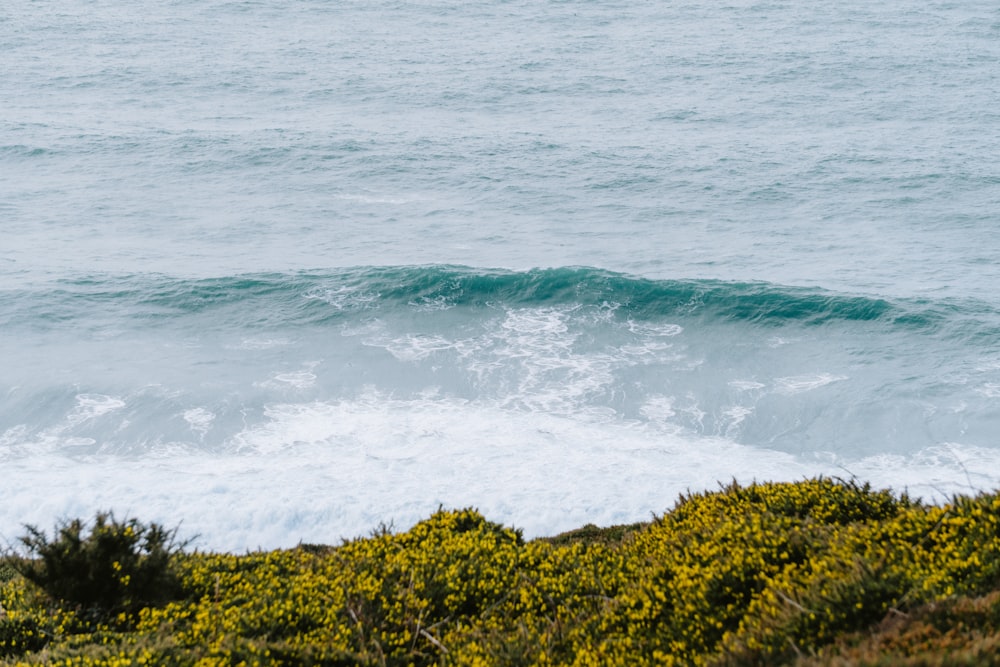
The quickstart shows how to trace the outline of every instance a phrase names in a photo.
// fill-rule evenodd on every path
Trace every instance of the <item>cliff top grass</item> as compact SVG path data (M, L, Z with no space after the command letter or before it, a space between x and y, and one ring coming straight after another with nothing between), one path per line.
M732 484L717 491L684 495L672 510L645 523L603 528L588 526L552 538L524 541L519 531L488 520L473 509L441 510L403 533L383 529L336 546L313 545L244 555L188 552L162 527L100 515L90 524L66 522L51 537L29 528L20 554L10 554L0 571L0 665L779 665L919 665L1000 664L1000 493L984 493L935 506L856 482L822 478L791 483ZM139 581L160 582L139 591Z

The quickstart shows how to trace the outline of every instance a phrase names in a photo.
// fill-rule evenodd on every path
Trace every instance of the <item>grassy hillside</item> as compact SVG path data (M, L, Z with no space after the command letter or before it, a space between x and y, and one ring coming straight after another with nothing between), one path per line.
M303 545L296 549L239 555L188 553L174 546L162 528L100 517L90 529L77 522L52 538L30 532L35 558L11 557L0 572L0 664L107 665L731 665L1000 665L1000 493L957 498L945 505L933 506L850 482L818 478L801 482L732 485L717 492L684 496L671 511L649 523L600 529L591 525L553 538L525 542L517 531L491 522L473 510L440 511L402 534L384 531L334 547ZM149 535L158 536L159 551L147 548Z

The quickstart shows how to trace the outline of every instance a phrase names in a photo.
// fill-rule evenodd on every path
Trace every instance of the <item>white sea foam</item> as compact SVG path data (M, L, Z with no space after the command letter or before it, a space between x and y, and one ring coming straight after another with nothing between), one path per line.
M372 307L377 301L380 296L376 293L368 292L348 286L342 286L337 288L317 289L311 290L303 294L303 298L322 301L337 310L362 310Z
M830 461L841 470L841 477L845 473L879 487L892 487L899 491L906 490L912 495L934 502L944 502L956 493L971 494L1000 488L1000 450L955 443L944 443L922 449L910 455L881 454L850 461L837 457L831 457Z
M8 428L0 438L0 459L11 460L38 457L43 460L52 455L80 456L92 453L99 442L94 436L79 433L81 429L86 431L99 425L108 433L117 433L128 427L131 421L123 418L108 425L102 421L126 407L126 401L121 398L104 394L87 393L74 396L74 405L62 420L40 429L33 429L24 424Z
M304 389L314 385L317 378L316 374L310 371L297 371L288 373L280 373L273 376L276 382L284 383L298 389Z
M296 371L280 372L276 372L266 381L255 383L257 386L265 388L290 388L298 390L302 390L310 388L314 386L318 377L315 371L320 362L316 361L304 363L304 368Z
M486 358L501 357L506 367L512 366L518 369L518 387L509 395L508 404L517 405L541 412L564 414L578 410L585 402L585 397L608 387L613 381L612 372L617 362L611 355L596 353L583 354L573 350L579 334L571 329L568 320L575 308L525 308L509 310L496 335L496 340Z
M672 419L676 414L674 407L674 398L669 396L659 395L654 395L648 397L642 406L640 411L646 418L653 422L661 424L665 423Z
M28 433L28 426L25 424L19 424L5 430L0 436L0 452L22 441Z
M75 397L76 404L73 409L67 416L67 421L70 425L75 426L87 421L93 420L125 407L126 403L121 398L100 394L80 394Z
M649 363L665 360L664 352L672 348L672 344L658 341L652 342L653 341L640 344L629 344L623 345L618 348L624 355L635 358L641 363ZM672 359L677 360L681 358L681 354L671 355Z
M408 305L418 312L437 312L452 309L454 306L453 302L447 296L439 295L432 298L423 297L415 301L411 301Z
M726 438L735 439L739 436L740 426L746 418L754 413L754 409L746 406L732 406L721 411L723 416L722 433Z
M824 373L815 375L806 375L775 378L776 392L787 395L800 393L810 391L830 384L836 382L846 380L846 376Z
M294 545L299 541L335 543L340 537L365 534L381 521L405 528L440 506L476 506L493 519L524 528L529 536L554 533L589 522L601 524L641 520L670 508L680 492L715 488L719 481L792 480L819 474L844 476L849 471L860 478L931 498L974 488L992 488L1000 482L1000 451L950 444L924 450L912 456L875 456L854 460L832 457L807 461L782 452L740 445L727 438L693 436L660 424L534 413L486 403L444 399L432 394L403 402L373 391L357 400L274 405L267 412L267 420L234 436L230 454L179 453L167 458L126 459L105 455L81 461L58 457L21 459L5 463L5 483L0 490L0 534L10 540L24 521L48 526L59 516L86 516L103 507L173 524L180 521L185 534L199 534L202 548L237 550ZM45 493L24 492L44 488Z
M628 320L627 325L629 331L635 334L645 336L672 337L681 334L684 330L682 326L671 323L661 323L639 322L632 320Z
M692 404L681 409L681 411L689 416L692 423L697 425L698 432L705 432L704 418L708 415L698 406L697 402Z
M392 334L386 326L367 326L344 333L363 336L363 345L383 348L401 362L419 362L435 354L449 351L453 354L445 363L458 365L477 379L477 384L501 390L508 405L549 412L564 413L587 409L585 398L613 387L613 371L623 366L646 363L664 357L665 346L652 345L632 350L620 350L620 354L576 350L579 335L579 322L572 321L579 309L572 307L559 308L519 308L506 311L502 319L489 323L488 331L473 336L453 338L440 334Z
M191 430L204 434L210 429L216 418L216 414L205 408L200 407L187 410L182 413L182 417L189 425Z
M739 391L752 391L765 388L766 385L756 381L748 380L733 380L727 383L729 386Z
M454 348L455 343L440 335L428 335L409 334L395 338L383 343L368 342L368 344L377 345L386 349L397 359L403 361L414 361L426 358L436 352Z

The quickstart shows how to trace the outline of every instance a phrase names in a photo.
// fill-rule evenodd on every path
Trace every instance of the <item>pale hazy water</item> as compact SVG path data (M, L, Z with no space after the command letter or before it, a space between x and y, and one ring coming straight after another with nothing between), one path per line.
M990 2L783 3L435 2L14 2L0 6L0 534L12 540L23 521L42 524L107 508L182 526L207 548L273 547L365 533L383 520L404 527L439 507L475 505L492 517L539 535L580 525L639 520L669 508L679 492L725 481L850 475L927 497L1000 486L1000 6Z

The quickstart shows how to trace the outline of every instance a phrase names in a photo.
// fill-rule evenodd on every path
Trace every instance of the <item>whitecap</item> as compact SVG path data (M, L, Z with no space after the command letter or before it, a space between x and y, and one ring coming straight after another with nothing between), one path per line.
M776 393L788 395L810 391L830 384L836 382L846 380L847 376L829 374L828 372L816 375L806 375L775 378Z
M366 344L382 347L400 361L417 361L425 358L436 352L451 349L455 344L442 336L430 335L409 334L405 336L395 338L386 342L375 343L374 341Z
M369 308L378 301L380 295L376 293L366 292L350 286L342 286L337 288L315 289L310 290L303 294L303 298L322 301L339 311L352 310L364 310Z
M311 371L303 370L299 371L286 373L279 373L273 376L273 383L281 383L292 387L296 389L306 389L313 386L317 379L317 375Z
M182 417L189 425L191 429L204 435L211 427L216 417L215 413L203 407L188 409L182 413Z
M763 389L766 385L756 381L750 380L733 380L728 382L728 386L739 391L751 391L761 389Z
M754 413L754 409L749 407L737 405L726 408L721 412L724 418L723 423L723 434L728 438L735 439L739 434L739 428L746 418Z
M121 409L126 405L125 401L118 397L101 394L80 394L75 397L76 404L72 411L66 417L70 425L75 426Z
M657 323L637 322L633 320L628 320L627 325L628 330L633 333L646 336L665 337L672 337L680 334L685 330L682 326L671 323Z

